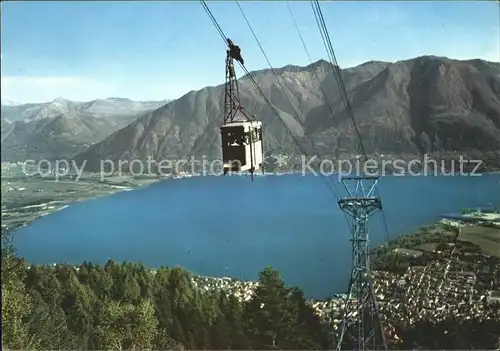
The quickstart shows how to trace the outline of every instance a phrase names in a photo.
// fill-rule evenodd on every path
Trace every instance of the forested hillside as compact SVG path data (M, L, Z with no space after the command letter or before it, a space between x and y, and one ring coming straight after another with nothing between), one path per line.
M244 302L222 291L207 291L196 286L187 272L180 268L162 268L153 273L140 264L107 262L104 266L85 263L76 268L66 265L30 267L10 250L3 248L2 256L2 348L19 349L107 349L122 350L155 349L159 350L214 349L258 349L262 350L281 349L333 349L335 345L333 328L319 318L307 303L300 289L286 287L277 272L269 267L260 273L259 284L252 298ZM494 337L500 325L498 320L477 321L473 319L461 321L452 318L438 323L423 322L408 330L395 325L402 342L390 345L390 349L408 350L420 347L427 349L490 349L496 345Z
M153 273L141 265L130 263L117 264L111 261L102 266L84 263L77 269L67 265L27 267L23 261L13 256L11 251L2 250L2 294L3 346L13 349L186 349L332 349L333 343L330 328L320 321L306 301L300 290L287 288L276 271L268 268L260 274L260 284L251 300L242 302L222 292L209 292L196 287L187 272L180 268L162 268Z

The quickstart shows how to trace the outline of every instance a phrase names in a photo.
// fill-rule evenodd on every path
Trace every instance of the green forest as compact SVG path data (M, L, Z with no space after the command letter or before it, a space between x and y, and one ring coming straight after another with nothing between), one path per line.
M332 349L336 346L333 327L319 319L307 302L300 289L286 286L277 271L269 267L259 274L259 284L252 298L244 303L222 291L206 291L194 285L189 273L181 268L161 268L154 272L139 264L108 262L102 266L84 262L77 268L68 265L46 266L30 266L7 246L2 249L2 347L12 349L106 349L110 350L165 349L177 350L194 349L309 349ZM488 348L496 345L495 330L500 330L500 321L482 324L470 319L466 324L451 320L435 325L427 323L410 330L398 331L405 343L390 348L411 349L418 345L425 348Z
M319 320L307 303L301 290L286 287L277 272L269 268L260 273L260 284L251 300L243 303L223 292L208 292L196 287L193 283L188 272L180 268L161 268L154 273L139 264L108 262L104 265L82 264L78 270L68 265L30 267L6 248L2 252L2 296L3 346L12 349L178 349L331 349L334 342L330 328Z

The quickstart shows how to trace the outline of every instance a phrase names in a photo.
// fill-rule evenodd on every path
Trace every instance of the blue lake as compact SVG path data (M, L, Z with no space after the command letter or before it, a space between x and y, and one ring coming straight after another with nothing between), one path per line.
M34 263L64 262L78 264L85 260L103 264L110 258L116 261L137 261L151 267L180 265L195 273L208 276L227 276L249 280L256 280L259 272L269 264L279 270L287 283L301 287L310 298L323 298L346 290L351 263L351 250L346 219L338 207L336 198L325 184L325 177L294 175L258 176L253 183L248 177L198 177L160 182L141 189L76 203L62 210L38 220L16 232L14 244L19 254ZM400 235L419 226L437 221L440 215L459 211L465 207L500 207L500 174L489 174L478 177L382 177L378 184L379 194L382 199L390 237ZM370 235L374 244L383 242L386 238L381 215L377 214L370 221ZM336 187L340 191L343 186L339 183Z

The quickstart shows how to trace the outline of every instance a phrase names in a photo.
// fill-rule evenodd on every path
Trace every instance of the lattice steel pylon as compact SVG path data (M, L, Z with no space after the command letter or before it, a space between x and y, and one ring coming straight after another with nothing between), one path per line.
M341 210L348 214L349 220L352 226L352 254L353 264L343 316L337 340L337 349L376 350L387 350L387 345L381 323L379 310L374 292L372 274L370 266L370 244L367 225L369 217L382 209L382 204L380 198L374 195L379 177L345 177L341 180L349 195L338 201ZM349 187L349 183L354 183L354 187Z

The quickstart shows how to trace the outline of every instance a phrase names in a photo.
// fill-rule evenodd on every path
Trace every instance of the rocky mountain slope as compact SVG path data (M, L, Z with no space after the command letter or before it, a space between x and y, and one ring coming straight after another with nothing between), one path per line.
M166 103L166 101L152 102L137 102L126 99L117 98L101 99L88 102L76 102L59 98L51 102L32 104L11 104L2 105L1 133L3 161L19 161L30 159L70 157L84 150L90 145L103 139L115 131L124 127L138 118L147 111L156 109Z
M101 140L116 130L119 126L105 119L92 117L69 114L64 114L57 117L45 118L28 122L19 122L11 123L10 132L6 137L2 136L2 161L23 161L29 159L48 159L69 158L76 153L80 152L85 149L91 144Z
M146 111L155 109L167 103L169 100L159 101L133 101L129 99L112 97L107 99L98 99L86 102L78 102L69 100L62 98L58 98L50 102L44 103L32 103L20 104L2 100L1 112L2 120L10 122L23 121L27 122L44 118L56 117L69 112L100 118L119 117L125 117Z
M425 56L394 63L370 62L343 71L343 77L355 116L360 128L367 152L397 155L421 155L425 153L452 153L459 151L486 157L491 162L500 164L500 64L479 60L459 61L441 57ZM150 156L156 159L206 155L210 157L220 157L220 140L219 129L223 116L224 87L221 85L191 92L159 109L152 111L98 143L76 157L79 161L86 160L88 167L96 167L102 159L122 160L145 159ZM277 70L283 90L279 88L270 70L253 72L253 76L293 133L301 138L307 151L312 152L306 140L312 140L320 154L353 154L356 149L356 141L331 72L331 63L319 61L306 67L287 66ZM265 149L272 152L299 153L287 132L245 77L240 82L240 94L243 105L265 124ZM330 109L323 99L321 90L325 91L336 118L331 117Z

